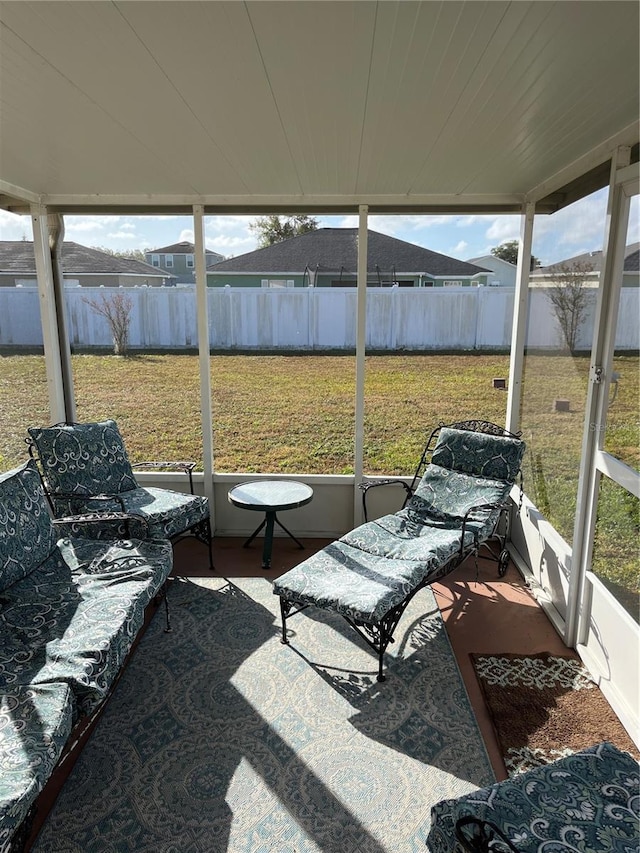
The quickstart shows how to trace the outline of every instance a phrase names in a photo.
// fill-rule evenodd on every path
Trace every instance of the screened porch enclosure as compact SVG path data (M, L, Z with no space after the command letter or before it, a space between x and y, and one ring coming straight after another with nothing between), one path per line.
M217 470L214 450L215 402L212 390L205 259L205 217L304 212L357 217L359 232L353 367L353 474L290 474L314 486L314 502L299 511L297 536L338 537L361 521L360 482L367 476L365 419L368 220L371 214L517 214L522 221L511 338L505 428L530 432L542 459L553 436L537 426L532 409L535 354L528 351L531 256L536 224L600 188L609 188L602 238L603 262L595 295L595 319L585 379L571 513L563 529L530 483L521 513L513 517L511 553L566 645L577 649L634 739L639 742L639 624L600 576L599 565L617 559L606 543L618 534L603 523L603 506L640 499L637 453L619 453L612 445L615 338L622 317L620 299L625 244L636 241L628 220L638 195L638 4L631 2L374 3L366 2L75 3L1 3L0 208L30 217L35 251L50 421L74 420L76 404L58 258L68 214L189 215L194 232L198 363L198 399L190 416L201 420L202 451L196 485L211 501L215 533L240 537L250 532L251 520L232 512L226 492L246 475ZM146 474L147 481L174 485L171 475ZM381 498L378 513L396 509Z

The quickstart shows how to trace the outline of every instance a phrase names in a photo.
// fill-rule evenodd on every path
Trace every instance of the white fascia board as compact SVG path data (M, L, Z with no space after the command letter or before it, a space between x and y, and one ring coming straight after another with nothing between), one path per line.
M527 202L535 202L560 189L567 184L579 178L597 166L609 160L617 149L621 146L632 146L640 140L640 122L635 121L621 131L594 148L589 152L529 191L526 196Z

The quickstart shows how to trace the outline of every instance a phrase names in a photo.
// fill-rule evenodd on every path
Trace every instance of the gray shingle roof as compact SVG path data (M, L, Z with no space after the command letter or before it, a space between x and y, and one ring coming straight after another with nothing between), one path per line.
M239 256L208 266L209 272L284 273L303 273L306 268L323 272L345 272L355 273L357 269L357 240L358 230L354 228L321 228ZM481 267L440 254L408 242L368 230L368 271L375 272L377 268L384 272L394 270L398 273L426 273L436 276L470 276L487 271Z
M169 277L167 273L138 260L119 257L69 241L64 241L62 249L62 269L65 274L115 274L149 276L164 278ZM33 243L29 241L0 241L0 272L35 275L35 260Z
M182 241L171 245L159 248L146 250L144 255L155 254L192 254L195 252L195 248L194 244L187 241ZM222 259L224 256L209 249L205 249L205 255Z
M558 266L571 266L575 264L587 264L591 265L593 272L600 272L602 268L602 263L603 253L600 249L592 252L584 253L535 270L535 274L547 275L557 271ZM626 246L625 253L624 271L629 272L638 271L638 253L640 249L640 244L634 243Z

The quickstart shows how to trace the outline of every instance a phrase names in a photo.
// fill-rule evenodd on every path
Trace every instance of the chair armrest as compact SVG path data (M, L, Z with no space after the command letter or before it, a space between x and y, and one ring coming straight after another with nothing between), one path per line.
M90 501L106 502L116 502L120 508L120 512L125 513L125 505L118 493L110 494L86 495L73 492L69 493L65 492L48 492L47 495L50 500L57 499L67 500L70 503L86 503ZM88 510L86 514L97 515L97 510ZM75 516L77 513L71 513Z
M116 512L90 513L68 516L53 520L53 527L61 529L63 536L82 535L80 528L93 526L97 534L95 538L100 539L105 532L105 526L115 525L114 533L121 537L131 538L131 521L141 528L140 535L136 535L135 538L148 539L149 527L147 519L140 515L134 513ZM85 535L89 538L93 538L90 531Z
M485 521L492 513L497 511L501 512L509 509L509 502L504 502L494 503L479 504L471 508L467 511L462 519L461 540L461 554L464 549L464 543L467 524L470 522L480 522ZM474 537L477 544L479 538L474 531Z
M195 468L196 463L191 461L145 461L132 464L132 469L144 470L154 470L171 469L181 471L188 476L191 494L194 494L193 481L192 473Z
M361 482L358 487L363 492L362 496L363 512L365 521L368 521L368 516L366 502L366 496L369 489L380 486L395 485L400 485L405 489L406 493L403 505L404 508L408 500L412 495L411 486L403 480L395 478L387 478L381 480Z

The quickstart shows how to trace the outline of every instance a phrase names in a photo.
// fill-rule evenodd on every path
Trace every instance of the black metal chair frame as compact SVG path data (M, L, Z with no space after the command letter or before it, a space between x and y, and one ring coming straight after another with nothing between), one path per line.
M469 853L507 853L519 853L518 850L496 825L489 821L479 819L473 816L468 816L456 820L455 831L456 839L463 849Z
M415 491L429 463L439 435L443 427L517 439L521 439L521 432L513 433L490 421L473 419L450 423L441 422L430 434L410 483L401 478L387 478L363 482L359 486L362 492L362 500L364 520L368 522L367 499L368 490L379 486L400 485L406 492L401 508L405 508ZM501 506L500 518L491 537L478 544L478 549L484 547L487 553L482 555L498 563L498 577L504 577L511 557L505 545L509 541L510 525L510 515L508 511L511 504L507 503ZM486 507L478 506L469 511L463 522L462 531L463 540L467 522L475 520L471 514ZM521 509L524 495L522 470L519 474L519 495L518 512ZM491 546L491 540L498 542L499 548L497 554ZM504 533L498 533L500 521L504 521ZM494 511L497 507L489 505L485 508Z
M44 469L38 454L37 447L30 437L25 439L29 454L36 463L46 497L53 515L55 515L54 498L59 498L80 504L88 501L117 503L120 508L120 514L132 520L140 520L148 529L148 524L143 515L127 512L123 499L117 493L111 494L83 495L53 491L49 487ZM174 545L191 534L208 548L209 566L211 571L215 571L212 548L212 534L210 518L205 519L197 523L169 539ZM132 470L164 470L169 469L181 471L187 475L191 495L195 496L193 477L195 463L191 461L145 461L131 464ZM113 512L101 513L95 512L83 513L81 505L78 514L95 518L99 516L103 520L112 520ZM74 426L77 422L63 421L52 425L53 427Z

